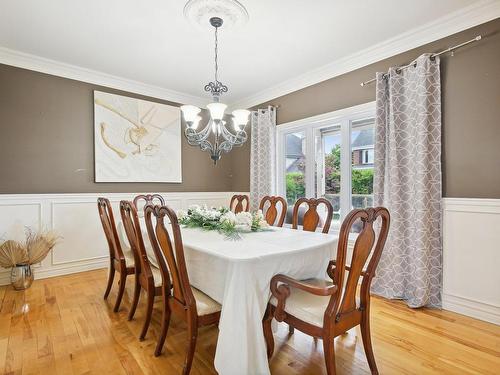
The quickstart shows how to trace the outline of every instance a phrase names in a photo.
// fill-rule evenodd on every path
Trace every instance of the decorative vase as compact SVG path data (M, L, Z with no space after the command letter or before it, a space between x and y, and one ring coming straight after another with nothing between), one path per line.
M17 265L11 269L11 284L15 290L23 290L27 289L32 285L34 278L34 274L30 264L23 264L21 265Z

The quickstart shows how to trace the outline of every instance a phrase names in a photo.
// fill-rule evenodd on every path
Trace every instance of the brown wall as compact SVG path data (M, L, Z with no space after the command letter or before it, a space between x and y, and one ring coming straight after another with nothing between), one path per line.
M269 105L279 106L276 119L279 124L368 102L375 100L375 85L361 87L358 83L373 78L376 71L386 71L391 66L404 65L425 52L435 52L470 39L479 34L483 34L483 40L457 50L453 56L447 54L441 59L442 84L443 134L443 195L449 197L500 198L500 18L490 22L407 52L275 99L256 107L263 107ZM249 178L249 148L245 148L238 157L237 162L233 169L239 169L233 183L240 191L248 190Z
M183 183L94 183L93 98L93 89L170 104L176 104L80 82L8 66L0 64L0 193L140 192L145 191L232 191L231 168L233 164L227 154L214 167L207 153L188 145L183 136L182 153L182 171Z

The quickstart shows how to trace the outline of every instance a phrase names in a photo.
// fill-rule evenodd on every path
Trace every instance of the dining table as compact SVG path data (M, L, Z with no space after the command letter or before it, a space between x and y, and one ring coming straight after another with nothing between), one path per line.
M181 231L187 268L191 284L222 305L215 357L215 368L220 375L265 375L270 373L262 325L262 321L270 295L270 281L275 274L284 274L297 279L325 278L328 262L336 256L338 236L334 235L277 227L264 231L241 233L238 239L230 238L216 231L209 231L198 228L189 228L181 226Z

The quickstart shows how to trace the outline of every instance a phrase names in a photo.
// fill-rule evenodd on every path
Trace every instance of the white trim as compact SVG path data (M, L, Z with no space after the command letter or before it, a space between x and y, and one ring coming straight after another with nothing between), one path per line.
M189 103L201 107L205 107L209 100L204 98L137 81L70 64L65 63L22 52L10 49L4 47L0 47L0 63L56 76L75 80L106 87L174 102L181 104Z
M338 59L330 63L268 88L249 96L230 103L230 108L249 108L290 93L363 67L432 42L500 17L500 2L496 0L483 0L433 21L348 56ZM374 76L367 76L366 79L370 79Z
M442 309L451 311L485 321L500 325L500 306L485 303L455 295L447 294L443 293Z
M277 125L277 132L288 132L296 128L300 128L305 125L310 125L316 128L320 127L328 123L334 122L339 120L344 117L356 114L356 115L360 114L362 117L365 112L367 113L375 111L375 101L369 102L350 107L337 110L330 112L317 115Z

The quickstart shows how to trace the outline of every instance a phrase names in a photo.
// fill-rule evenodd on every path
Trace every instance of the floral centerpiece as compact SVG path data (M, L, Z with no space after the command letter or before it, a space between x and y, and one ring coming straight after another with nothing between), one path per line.
M215 208L210 208L206 206L192 205L187 211L181 210L177 210L177 216L180 224L193 228L197 227L207 230L215 230L225 235L231 239L241 239L240 232L254 232L266 230L270 230L270 226L266 221L261 210L259 210L253 213L247 212L234 213L225 207Z
M15 290L22 290L30 287L34 278L33 271L31 267L34 264L40 263L54 247L58 242L60 238L54 231L44 231L36 232L29 228L26 228L26 238L23 243L12 240L8 240L0 244L0 266L6 268L11 268L11 282Z

